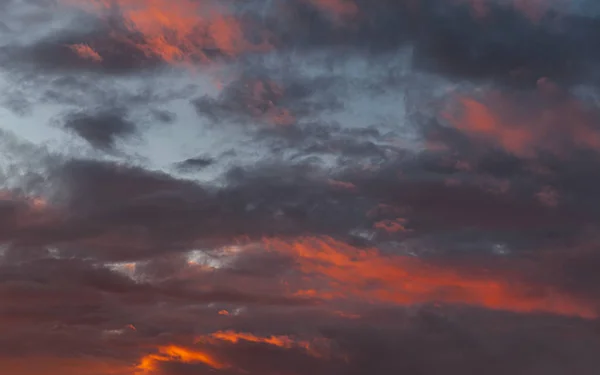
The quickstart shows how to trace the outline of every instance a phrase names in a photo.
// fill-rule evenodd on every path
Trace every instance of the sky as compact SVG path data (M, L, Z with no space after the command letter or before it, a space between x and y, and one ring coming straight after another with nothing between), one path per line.
M594 1L564 0L0 0L0 375L398 375L597 375L600 368L600 54L600 6Z

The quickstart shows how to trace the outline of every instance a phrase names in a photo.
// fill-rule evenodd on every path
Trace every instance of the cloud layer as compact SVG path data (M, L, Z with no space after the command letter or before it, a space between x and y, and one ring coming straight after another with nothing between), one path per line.
M0 369L14 375L32 375L343 374L596 374L599 366L600 264L600 178L600 118L597 39L600 12L590 2L554 0L291 0L287 1L139 0L9 0L0 2L0 152Z

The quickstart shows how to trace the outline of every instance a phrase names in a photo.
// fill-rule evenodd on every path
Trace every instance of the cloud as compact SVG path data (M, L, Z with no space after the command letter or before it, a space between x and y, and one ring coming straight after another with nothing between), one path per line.
M78 55L84 59L88 59L93 61L100 62L102 61L102 57L88 45L84 44L76 44L71 46L70 46Z
M14 62L26 63L50 71L73 69L99 71L109 73L130 73L138 69L156 68L163 64L193 64L210 62L219 58L233 58L243 53L267 51L270 47L267 40L254 41L248 38L244 21L222 7L207 2L203 6L191 0L179 0L175 2L157 1L128 1L116 2L100 1L84 2L68 0L60 0L54 5L66 13L88 21L63 24L58 33L40 38L29 44L10 44L4 47L4 56L11 57L2 62L7 66L14 66Z
M295 252L300 268L304 273L325 276L324 285L319 285L319 278L315 277L315 283L319 289L323 290L324 298L342 298L354 294L360 298L379 299L383 301L402 304L422 303L428 301L434 301L482 305L488 308L522 312L543 311L569 315L573 314L593 318L597 315L592 307L571 305L568 295L561 297L558 292L553 291L549 292L550 300L546 301L546 297L542 295L520 298L520 291L528 289L525 285L515 286L515 291L510 291L511 286L505 285L499 280L470 276L468 270L446 270L429 265L420 264L408 258L387 258L379 255L373 250L358 250L341 243L329 240L305 239L288 245L277 241L269 244L273 249ZM300 294L319 295L319 290L300 290ZM394 285L399 287L398 292L394 290ZM515 279L514 284L519 284Z
M155 373L158 367L156 363L173 361L185 363L200 363L214 369L220 369L228 367L227 365L219 362L208 354L202 352L175 346L168 346L164 347L159 347L158 350L159 354L152 354L142 358L138 367L139 370L145 373Z
M90 69L116 73L154 67L163 63L193 65L258 54L268 54L275 50L289 50L318 51L325 47L341 46L345 52L337 48L330 55L342 59L350 53L393 53L401 46L414 48L414 64L419 69L471 79L489 79L512 84L532 84L543 76L567 84L587 82L595 75L594 64L598 57L586 45L595 35L595 18L569 13L562 3L546 8L544 4L518 1L501 4L484 0L476 2L452 2L432 0L418 2L404 1L380 1L376 7L365 1L293 1L278 5L252 2L238 10L236 5L218 5L211 1L200 4L189 0L178 0L174 2L154 1L81 2L64 0L60 4L61 8L93 20L92 32L72 26L61 34L26 45L5 47L6 65L15 61L28 62L51 69Z
M533 156L540 152L549 152L563 155L575 149L585 149L596 150L600 144L596 127L598 116L594 107L574 97L564 96L560 93L548 92L544 85L545 81L540 81L541 93L515 94L491 93L480 100L469 98L459 98L457 107L460 114L455 115L450 113L443 114L453 126L471 137L485 141L494 143L508 152L522 157Z
M197 157L195 158L190 158L178 163L177 164L177 169L185 171L192 171L202 169L211 166L216 162L212 158L206 157Z
M306 117L311 118L323 112L340 110L343 106L335 96L335 80L326 76L314 78L306 77L300 73L290 72L284 76L281 82L260 77L259 72L246 74L226 84L218 97L203 96L194 100L193 104L199 115L206 116L215 123L232 122L241 123L252 122L283 127L295 124L299 120Z
M109 28L99 25L97 30L89 31L65 30L61 33L37 40L28 44L2 46L4 59L0 63L7 69L20 71L26 68L49 73L53 73L77 70L78 71L105 72L111 74L131 73L140 68L156 68L161 61L152 55L148 56L138 49L126 38L111 39L106 36L111 32ZM115 27L120 27L117 19ZM92 25L97 23L99 21L92 21Z
M68 130L73 132L85 140L94 147L105 150L113 150L118 139L125 139L135 134L136 130L136 125L126 119L126 115L117 111L107 111L90 114L76 113L68 115L63 126Z
M598 11L583 2L462 0L293 0L287 1L105 0L11 1L0 2L0 44L1 128L0 155L0 363L13 374L223 375L412 373L419 374L595 374L599 365L598 315L600 311L598 224L600 220L598 130L597 52L591 46L597 32Z

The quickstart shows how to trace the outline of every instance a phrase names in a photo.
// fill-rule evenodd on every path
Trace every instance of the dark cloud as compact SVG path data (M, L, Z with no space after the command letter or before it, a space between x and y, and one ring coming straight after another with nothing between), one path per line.
M67 30L58 35L54 35L27 45L8 45L2 47L2 57L0 63L7 69L19 71L27 67L48 73L57 73L77 70L113 74L132 73L137 69L158 67L160 60L146 55L135 46L136 35L130 35L124 38L108 38L112 28L122 29L123 27L118 19L108 25L102 25L98 19L90 18L87 25L96 25L97 29L91 32L87 31Z
M396 159L403 154L402 148L394 145L391 141L396 134L380 132L376 126L364 128L351 129L345 128L336 123L318 123L311 122L283 128L269 129L259 132L256 138L268 142L274 153L287 152L294 152L292 158L300 160L307 157L314 158L329 156L337 157L342 165L349 164L357 160L377 164Z
M152 113L155 119L163 123L172 123L177 118L176 114L169 111L161 110L154 110L153 113Z
M136 133L136 126L128 120L126 114L121 111L115 110L109 110L91 114L79 113L75 113L67 115L63 125L65 129L71 131L88 142L93 147L104 150L113 150L117 141L121 139L126 139L132 136Z
M182 171L188 171L192 172L196 170L200 170L210 166L214 164L215 160L209 157L197 157L195 158L190 158L176 164L177 168Z
M203 187L193 182L175 179L169 175L107 163L87 161L75 161L59 167L51 179L56 182L57 197L62 197L67 222L49 222L45 236L22 237L20 241L31 242L49 236L45 241L55 242L74 241L83 241L87 238L96 238L84 247L97 247L99 257L126 257L147 252L189 249L196 242L227 242L231 237L244 236L255 238L267 235L291 235L324 230L328 233L344 232L363 220L363 212L368 209L368 203L362 203L357 207L347 207L332 199L355 200L351 193L341 195L323 179L312 175L309 167L286 168L269 167L256 171L233 170L230 174L228 187L216 189L209 186ZM343 219L343 213L347 210L356 213ZM272 176L280 176L273 181Z
M333 46L375 54L396 53L399 47L406 46L414 48L414 64L418 68L458 78L493 80L504 83L530 86L543 76L566 84L595 82L597 74L594 67L599 56L588 45L597 33L597 19L592 16L583 16L566 13L564 8L552 9L540 9L541 19L535 20L515 2L506 2L502 5L492 1L472 2L451 2L434 0L416 2L408 1L380 1L374 7L371 3L356 1L359 10L354 18L341 26L335 24L324 14L308 2L289 2L283 17L278 13L273 22L277 35L281 35L281 45L297 48L329 48ZM485 14L478 16L470 4L481 4L485 9Z
M529 327L527 318L506 317L502 319L484 314L467 323L464 317L448 316L434 312L423 311L408 319L407 328L391 327L374 332L369 328L352 329L343 333L337 333L340 346L350 349L357 360L347 373L352 374L361 374L363 368L375 368L382 372L409 371L426 374L441 371L449 371L453 373L475 373L482 371L498 374L522 371L523 367L532 373L545 373L549 371L557 374L576 368L585 372L588 365L594 361L587 350L583 351L555 348L566 356L565 358L550 358L554 345L562 345L561 340L544 335L560 337L565 333L561 329L545 331L545 326L553 323L540 319ZM446 354L442 356L432 356L441 350ZM501 326L494 330L494 321L498 322ZM518 327L528 327L516 334ZM510 357L512 361L503 361ZM468 312L465 316L471 316Z
M9 95L3 100L2 105L10 110L15 113L21 116L25 116L31 113L33 108L33 104L27 99L23 93L19 92L14 92Z
M597 32L596 19L572 15L566 15L549 11L541 21L534 22L517 9L511 7L493 6L490 1L490 8L485 17L478 19L466 7L449 9L450 6L434 8L426 17L415 45L415 63L424 68L431 69L437 72L470 79L491 79L513 84L534 84L540 77L549 77L561 83L589 82L591 78L597 75L593 67L598 56L586 47L588 42Z
M456 162L440 156L424 154L416 159L410 157L382 164L371 171L357 170L351 165L338 176L328 176L318 167L303 163L293 167L274 164L253 168L234 168L229 172L226 186L219 188L176 179L166 174L104 162L74 161L61 165L52 172L50 182L62 202L57 211L34 211L26 205L19 209L10 201L6 207L7 230L6 241L23 244L59 244L69 251L106 259L130 259L173 250L184 251L204 243L227 243L231 238L242 237L325 235L351 240L359 233L369 233L370 241L387 241L387 235L381 231L375 238L375 224L383 220L406 219L410 231L395 233L392 237L423 241L443 252L484 245L491 252L496 244L504 243L515 249L539 245L562 238L567 239L578 233L580 226L597 221L593 186L562 186L545 175L537 177L524 168L504 177L493 174L495 165L484 164L471 171L457 169ZM536 196L543 186L555 186L561 198L557 207L549 207L540 203ZM390 208L369 215L379 205ZM458 236L448 237L449 231L455 231ZM580 176L584 178L589 173L582 169ZM18 217L30 218L17 222ZM577 181L575 175L567 181Z
M306 234L321 234L347 239L362 231L373 232L376 221L406 218L412 231L396 234L402 237L423 237L455 230L469 235L458 243L468 242L471 235L477 244L480 237L492 236L518 244L535 238L542 242L577 233L581 226L598 220L594 181L586 177L597 164L594 159L578 162L579 167L562 172L573 161L550 159L549 164L558 174L534 174L531 165L501 154L484 158L477 164L460 156L434 152L425 152L418 156L393 153L387 158L377 158L367 171L349 162L337 175L329 175L319 166L305 162L290 166L272 163L252 168L234 168L228 173L225 186L219 188L174 178L166 174L112 163L83 160L60 164L51 170L50 178L41 183L51 187L62 202L50 217L46 211L36 212L24 206L31 219L20 224L22 229L7 231L6 235L25 243L74 243L68 248L87 247L101 257L128 257L172 249L185 250L198 241L227 241L230 237L294 236ZM362 160L370 154L357 151L352 142L359 136L349 132L348 144L324 134L325 145L341 145L337 151ZM559 194L557 207L541 204L537 196L548 185ZM379 205L399 208L403 213L367 215ZM16 221L12 200L5 220ZM371 144L375 155L384 155L387 149ZM300 138L299 144L312 147L307 139ZM319 154L317 149L305 150L307 155Z
M29 145L2 131L0 176L0 362L4 371L17 375L49 374L114 375L259 374L526 374L530 375L595 374L598 369L600 296L598 236L600 144L594 42L598 27L591 11L578 15L559 4L550 9L519 1L418 1L314 0L230 2L198 11L196 0L58 3L37 1L0 3L0 21L12 29L0 35L0 60L8 87L0 100L10 112L5 125L27 138L39 137L44 146ZM104 154L68 146L45 135L48 118L51 126L75 134ZM132 144L124 152L119 143L139 137L148 143Z
M228 84L216 98L205 96L195 99L192 103L199 115L207 117L214 122L219 123L229 122L240 123L255 122L262 124L289 126L306 117L310 118L318 115L323 112L330 112L337 111L343 108L343 104L334 93L339 92L339 83L332 78L327 77L309 78L295 72L286 72L281 82L268 78L264 78L259 74L248 74Z

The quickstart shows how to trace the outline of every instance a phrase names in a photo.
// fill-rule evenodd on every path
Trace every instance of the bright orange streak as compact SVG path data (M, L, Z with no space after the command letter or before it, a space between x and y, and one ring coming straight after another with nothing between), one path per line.
M294 345L294 341L286 336L276 336L262 337L256 336L250 333L239 332L229 331L219 331L210 335L209 337L212 338L233 343L239 342L240 340L245 341L257 343L264 343L280 347L290 348Z
M311 288L312 295L327 298L354 298L405 305L430 302L458 303L484 307L490 309L511 311L524 313L541 312L589 318L597 317L597 311L589 304L551 287L532 285L516 280L509 280L507 275L501 277L488 274L483 275L461 274L459 270L428 264L418 259L404 256L384 255L373 249L359 249L344 243L328 238L303 238L291 243L275 239L265 241L269 249L295 255L300 270L320 286ZM306 295L310 292L300 291ZM533 289L538 293L530 293Z
M296 340L284 335L276 336L273 335L265 337L257 336L251 333L230 331L219 331L206 336L202 336L196 339L196 342L214 343L218 341L226 342L236 344L241 341L244 341L254 343L262 343L288 349L293 348L302 348L310 355L317 357L323 357L323 350L328 344L327 340L321 339L317 340L321 345L316 345L308 341Z
M158 347L158 354L149 354L143 357L137 367L138 371L138 374L148 374L157 371L158 369L157 363L162 362L198 363L201 363L209 366L215 369L221 369L229 367L228 365L217 360L207 353L182 347L173 345L166 346Z

